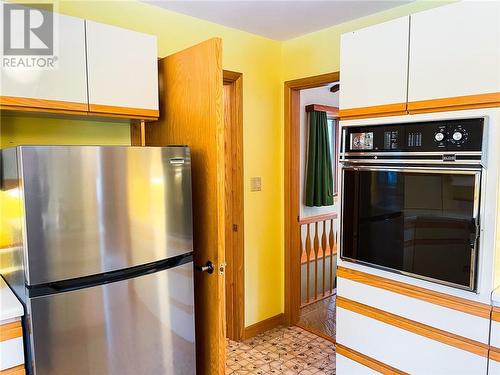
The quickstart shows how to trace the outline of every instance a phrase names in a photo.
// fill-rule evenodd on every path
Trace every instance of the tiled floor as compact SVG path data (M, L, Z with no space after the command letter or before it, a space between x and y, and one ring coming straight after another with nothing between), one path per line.
M334 344L328 341L297 327L279 328L272 330L241 343L228 340L226 374L236 375L253 374L261 374L310 375L335 374L335 349Z
M332 296L312 304L306 306L301 309L300 318L300 323L304 326L312 329L312 330L320 332L335 339L336 331L335 314L336 298L336 294L332 295Z

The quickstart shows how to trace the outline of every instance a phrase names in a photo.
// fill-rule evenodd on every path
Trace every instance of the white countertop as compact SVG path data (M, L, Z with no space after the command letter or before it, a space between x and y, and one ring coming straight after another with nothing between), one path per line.
M24 314L23 306L17 298L0 275L0 325L2 321L9 320L23 316Z
M500 308L500 287L497 287L492 293L492 305L495 306L499 306Z

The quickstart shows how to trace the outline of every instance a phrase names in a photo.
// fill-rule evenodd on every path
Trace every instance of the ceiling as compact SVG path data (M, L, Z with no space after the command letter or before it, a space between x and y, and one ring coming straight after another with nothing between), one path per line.
M411 0L346 0L300 1L290 0L272 1L256 0L252 1L238 0L215 1L209 0L202 1L196 0L179 0L175 1L167 0L143 1L169 10L255 34L277 40L286 40L351 20L372 14L411 2Z

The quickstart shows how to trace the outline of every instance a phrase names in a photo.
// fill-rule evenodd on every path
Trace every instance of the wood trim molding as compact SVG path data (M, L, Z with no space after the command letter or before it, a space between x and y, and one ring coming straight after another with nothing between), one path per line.
M237 81L241 78L242 78L242 73L228 70L223 70L223 83L226 84L230 84Z
M69 102L65 101L53 100L30 98L7 96L0 96L0 104L2 107L23 108L40 109L57 110L61 110L73 112L86 112L88 109L88 104L86 103Z
M143 120L132 120L130 123L130 132L131 146L144 146L146 145L145 134L145 121Z
M285 81L285 87L296 90L301 90L305 89L325 86L331 83L340 81L340 72L333 72L324 74L291 80Z
M81 116L88 119L89 117L104 118L142 119L150 121L155 120L159 117L159 111L155 110L139 109L134 108L92 105L89 106L87 103L81 103L41 99L4 96L0 96L0 111L24 112L61 115L74 115Z
M327 214L312 216L300 219L299 218L299 223L300 225L309 224L316 222L322 221L326 220L337 219L337 213L329 213L331 214Z
M341 344L337 343L336 346L336 353L372 369L382 374L393 375L405 375L408 374L388 365L354 350L347 347Z
M23 335L22 326L20 321L16 321L10 323L4 324L0 326L0 342L16 338L24 336Z
M157 120L159 116L159 110L148 109L140 108L132 108L126 107L95 104L90 103L89 106L89 110L90 114L107 114L124 115L130 118L144 119L153 120Z
M88 112L84 111L75 111L55 109L26 107L18 106L3 105L3 103L0 107L0 111L5 112L3 111L15 112L34 113L39 114L58 115L62 115L81 116L85 118L88 116Z
M463 337L452 333L417 322L391 313L341 297L337 297L336 303L338 308L342 308L356 313L405 330L421 336L426 337L432 340L437 341L480 356L488 358L489 346L480 342Z
M496 93L491 93L472 95L435 99L418 101L408 102L408 113L413 114L432 112L450 111L494 107L500 107L500 92L494 92Z
M393 103L395 104L390 104L358 108L342 109L339 110L340 119L343 120L357 119L377 117L394 116L407 114L407 103Z
M229 152L225 151L226 185L226 261L229 265L226 269L226 309L227 337L239 342L244 336L244 313L245 309L244 254L245 250L244 241L244 189L243 150L243 73L223 70L224 96L225 143Z
M491 318L493 321L500 322L500 307L494 306L492 309Z
M254 324L244 328L244 332L243 339L245 340L272 329L278 327L284 323L284 313L279 313L281 314L276 315Z
M319 111L326 112L328 117L334 118L338 118L339 116L339 108L337 107L325 105L317 104L309 104L311 105L306 105L305 108L306 113L308 113L314 111Z
M500 348L492 347L491 345L489 353L489 357L492 361L493 360L497 362L500 362Z
M423 288L382 277L343 267L337 267L337 276L374 287L410 297L458 311L472 315L481 317L490 320L491 306L462 298L453 296Z
M300 179L299 175L300 135L300 90L317 87L321 87L340 80L340 72L335 72L287 81L284 84L284 189L285 201L284 210L285 266L285 324L292 325L299 321L300 305L300 276L301 258L298 250L300 242L300 226L297 219L300 214Z
M0 371L0 375L22 375L26 374L24 365L20 365L6 369Z

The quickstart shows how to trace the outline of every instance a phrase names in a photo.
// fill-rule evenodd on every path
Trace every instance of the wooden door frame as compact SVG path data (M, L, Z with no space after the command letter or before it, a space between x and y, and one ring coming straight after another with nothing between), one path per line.
M230 85L231 111L229 120L231 124L231 133L232 155L225 155L227 164L231 169L232 181L229 182L230 186L228 190L232 192L230 201L226 203L228 211L228 216L232 217L232 244L229 248L231 254L227 254L228 247L226 244L226 260L228 264L226 268L226 286L230 284L232 293L226 293L226 323L227 337L236 341L241 341L244 336L244 223L244 199L243 172L243 113L242 109L243 101L242 89L243 79L242 73L223 70L223 85Z
M340 72L335 72L287 81L284 84L284 178L285 182L284 186L285 192L284 212L285 260L285 288L284 292L285 302L285 324L294 325L299 321L300 315L300 254L298 250L300 243L299 223L300 215L300 90L321 87L340 80Z

